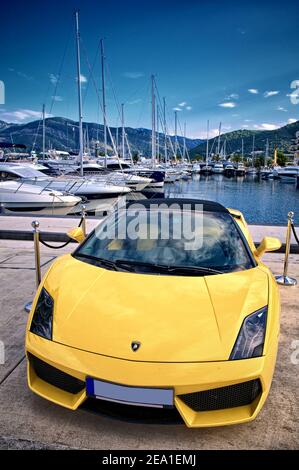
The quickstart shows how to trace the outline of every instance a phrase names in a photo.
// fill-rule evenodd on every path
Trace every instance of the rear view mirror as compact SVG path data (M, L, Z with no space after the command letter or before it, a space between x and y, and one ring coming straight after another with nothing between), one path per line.
M264 237L259 246L257 247L256 251L256 255L259 257L264 256L262 255L266 252L270 252L275 251L281 248L281 243L279 239L278 238L270 237Z
M78 242L78 243L82 243L84 241L85 237L84 233L81 227L77 227L77 228L72 229L66 233L72 239Z

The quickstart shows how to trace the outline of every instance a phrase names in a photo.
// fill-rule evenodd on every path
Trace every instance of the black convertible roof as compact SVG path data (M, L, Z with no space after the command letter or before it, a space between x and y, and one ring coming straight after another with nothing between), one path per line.
M163 204L167 206L170 206L174 204L178 205L180 208L184 208L184 205L188 206L192 209L196 209L196 206L202 205L203 211L213 212L230 213L224 206L217 202L206 200L199 199L179 198L154 198L150 199L135 200L127 201L126 208L128 208L133 205L137 204L142 205L146 208L150 208L152 206Z

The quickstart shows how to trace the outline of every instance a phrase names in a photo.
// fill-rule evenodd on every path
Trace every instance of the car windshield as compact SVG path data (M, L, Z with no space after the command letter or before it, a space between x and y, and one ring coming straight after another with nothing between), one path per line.
M73 256L82 261L103 267L107 269L122 270L145 273L196 275L216 274L248 269L255 265L246 241L236 223L228 212L187 211L166 209L162 210L150 210L143 208L136 217L136 211L126 210L120 210L103 221L91 235L75 252Z

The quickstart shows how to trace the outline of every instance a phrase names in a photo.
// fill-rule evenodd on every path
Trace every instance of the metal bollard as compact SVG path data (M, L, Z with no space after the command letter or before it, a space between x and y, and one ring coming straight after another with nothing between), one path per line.
M41 281L41 274L40 255L39 234L39 225L40 225L38 221L33 221L32 223L34 244L35 264L36 283L36 287L37 289ZM25 311L29 313L31 309L32 303L33 302L28 302L25 306Z
M283 275L279 275L275 276L276 282L281 285L288 286L293 286L297 284L297 280L294 278L288 276L288 265L290 249L291 231L294 216L294 212L289 212L288 215L288 221L286 239L286 247L284 264L284 268Z
M84 205L82 205L82 209L81 213L82 219L82 226L81 224L82 230L83 231L85 238L86 236L86 206Z

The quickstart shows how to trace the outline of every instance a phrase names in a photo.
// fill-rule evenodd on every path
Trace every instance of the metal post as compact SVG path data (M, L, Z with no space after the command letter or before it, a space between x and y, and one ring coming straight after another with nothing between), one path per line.
M288 265L290 249L291 231L294 215L294 211L293 213L292 211L288 213L288 221L286 237L286 247L284 264L284 268L283 275L279 275L275 276L276 282L281 285L288 286L293 286L297 284L297 280L294 278L288 276Z
M32 221L31 225L33 229L34 250L35 260L35 267L36 285L36 289L37 289L41 281L41 272L40 255L39 234L39 225L40 225L38 221ZM33 302L28 302L25 306L25 311L29 313L31 309L32 303Z
M82 226L81 224L82 230L83 231L85 238L86 236L86 206L84 205L82 205L82 209L81 213L82 217Z

